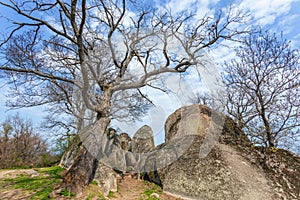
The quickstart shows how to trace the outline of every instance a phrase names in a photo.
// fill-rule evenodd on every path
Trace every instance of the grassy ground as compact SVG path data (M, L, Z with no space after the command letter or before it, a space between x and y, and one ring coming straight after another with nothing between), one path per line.
M63 169L57 166L52 166L54 167L29 169L20 169L0 170L0 199L3 200L44 200L51 199L47 196L61 183L63 177L62 176ZM127 177L118 186L118 191L114 193L110 191L108 198L112 200L160 200L158 199L167 200L174 200L175 198L168 197L167 195L163 194L161 187L152 183L146 181L138 180ZM76 199L75 195L63 190L59 199L62 200L103 200L107 199L103 195L97 183L93 181L84 191L82 196ZM154 193L160 196L158 197L151 195Z
M19 199L44 200L51 199L47 196L61 183L62 177L61 172L62 174L63 169L55 165L54 167L31 169L0 170L0 199L10 199L8 200ZM84 192L86 200L99 199L105 199L102 194L98 186L91 184ZM59 199L75 199L74 195L69 193L68 191L62 191L61 193L62 197Z
M22 170L16 170L10 171L13 173L7 173L6 176L2 178L0 184L1 188L0 192L7 191L19 191L16 193L23 193L18 195L20 196L23 194L29 198L25 199L37 199L42 200L49 199L48 196L53 190L55 186L56 186L60 183L62 178L61 173L64 170L56 166L54 167L35 169L37 173L33 173L32 174L33 170L28 173L30 171ZM7 170L2 170L3 173ZM9 195L6 196L9 197Z

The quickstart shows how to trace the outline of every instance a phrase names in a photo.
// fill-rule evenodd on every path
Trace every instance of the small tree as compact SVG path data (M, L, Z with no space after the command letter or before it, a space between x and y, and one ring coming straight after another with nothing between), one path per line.
M228 87L227 100L228 100L227 109L228 113L235 118L240 126L245 129L248 134L254 141L267 147L273 147L281 145L284 140L293 140L299 137L300 115L300 84L299 79L300 75L299 58L299 50L293 50L289 42L283 39L282 35L273 34L267 31L260 30L247 36L240 47L236 49L237 58L226 64L226 72L224 75L225 82Z
M2 123L2 131L0 131L0 163L1 167L26 166L30 165L33 166L41 165L43 156L48 153L47 150L47 145L46 141L41 138L38 134L34 132L31 121L22 119L17 113L15 116L9 117Z

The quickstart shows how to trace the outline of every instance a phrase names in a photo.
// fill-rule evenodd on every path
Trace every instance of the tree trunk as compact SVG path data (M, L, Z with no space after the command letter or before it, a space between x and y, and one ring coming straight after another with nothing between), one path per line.
M66 189L66 190L79 196L81 195L83 190L94 178L96 170L98 166L98 158L101 147L101 139L105 132L110 122L109 114L111 103L111 99L113 91L111 89L107 89L103 94L101 98L101 102L97 108L97 121L93 124L84 129L79 135L81 143L82 149L80 149L78 155L73 163L69 169L66 173L62 182L59 188L49 196L55 196L55 194L60 193L62 189Z
M266 116L267 116L266 111L265 104L261 94L257 91L256 94L259 100L260 108L260 110L258 110L263 121L267 139L267 147L274 147L275 145L274 139L275 139L272 133L269 121Z
M103 135L111 120L107 117L102 117L94 124L89 128L81 133L79 136L81 140L81 144L82 148L79 151L78 155L73 163L69 169L66 173L62 182L59 188L50 195L50 197L54 197L61 192L62 189L64 189L71 193L75 193L78 197L81 195L84 188L93 180L96 170L98 166L98 161L97 156L99 152L101 147L100 142L101 135Z
M88 148L83 147L80 151L78 156L70 168L67 172L60 187L62 190L62 188L72 193L74 193L80 196L84 187L85 187L93 180L95 172L97 168L98 163L96 158L86 149Z

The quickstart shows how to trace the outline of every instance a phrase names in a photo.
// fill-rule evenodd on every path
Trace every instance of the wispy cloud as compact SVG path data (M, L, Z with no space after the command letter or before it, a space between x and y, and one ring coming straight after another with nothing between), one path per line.
M239 5L241 9L249 11L254 17L257 23L262 26L269 25L273 24L278 17L288 14L291 9L292 3L297 2L299 2L299 0L266 0L260 1L246 0L242 0Z

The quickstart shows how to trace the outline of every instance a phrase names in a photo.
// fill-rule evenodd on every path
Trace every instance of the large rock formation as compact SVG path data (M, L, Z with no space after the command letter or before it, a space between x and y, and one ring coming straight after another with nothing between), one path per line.
M59 166L66 169L69 169L70 165L71 166L78 155L78 154L82 148L80 140L80 138L77 134L73 139L71 143L64 153L60 161Z
M125 151L130 151L131 149L131 140L130 136L126 133L122 133L119 135L117 135L115 142L115 144Z
M146 179L162 185L164 192L186 199L203 199L207 200L230 199L265 199L300 199L300 158L287 151L278 149L272 149L263 154L259 147L255 147L233 120L218 113L203 105L193 105L180 108L169 116L165 124L165 143L154 148L154 138L152 130L149 126L143 126L135 133L132 139L126 133L118 134L111 127L107 130L105 135L101 136L99 154L99 164L94 179L106 195L111 191L117 191L116 178L116 171L121 172L134 170L136 172L147 172ZM78 135L66 151L60 163L62 167L69 168L80 151L82 143Z
M135 158L136 162L133 168L136 172L142 172L144 171L145 161L148 156L148 153L154 149L155 147L154 142L154 138L152 128L147 125L145 125L136 131L136 132L133 137L132 142L131 150Z
M109 191L117 191L117 182L116 178L117 174L113 169L120 171L126 170L126 163L124 149L127 149L127 143L129 143L128 137L131 138L125 133L118 135L114 129L108 128L105 135L101 136L100 141L102 142L98 145L100 146L98 155L99 157L99 162L98 167L96 170L94 179L97 183L101 190L103 190L104 194L107 195L109 194ZM71 166L77 157L83 144L82 139L80 135L76 135L68 148L65 152L60 162L60 166L67 169Z
M165 141L167 142L172 139L177 138L183 137L187 135L203 135L207 132L210 127L210 123L215 123L219 121L222 123L222 119L220 119L218 113L212 112L209 108L205 106L195 105L190 105L192 106L183 107L177 110L172 114L168 117L165 123ZM215 119L212 122L212 114Z
M165 125L166 142L153 150L145 161L145 169L148 171L147 178L152 181L162 185L164 192L186 199L254 199L295 199L299 198L300 184L287 185L292 191L279 191L279 188L275 194L273 190L278 182L270 181L270 175L261 168L262 154L256 150L243 132L236 125L230 118L222 116L214 112L208 107L200 105L193 105L179 109L169 116ZM299 169L293 168L292 172L299 177Z
M95 181L96 181L98 186L100 186L105 196L108 196L110 191L115 192L117 192L117 184L116 173L108 166L100 162L98 165L98 167L95 173L94 180Z
M154 142L154 138L152 128L147 125L145 125L136 131L136 132L133 137L132 142L131 151L134 153L144 153L149 152L155 148Z
M126 133L117 134L116 130L112 128L107 128L105 135L100 136L99 151L96 155L98 155L99 164L95 174L94 180L95 180L103 191L105 195L108 195L109 191L117 191L116 178L117 172L120 173L128 171L136 170L138 172L142 171L147 154L142 154L150 151L155 148L154 141L152 129L148 126L143 126L135 133L133 139ZM71 166L78 155L83 144L82 141L85 136L83 135L76 135L73 140L71 144L66 151L61 159L60 166L67 169Z

